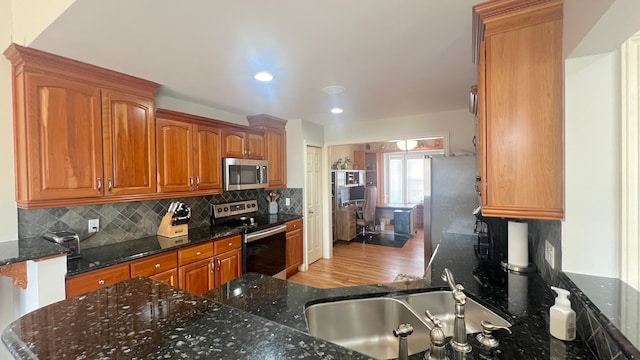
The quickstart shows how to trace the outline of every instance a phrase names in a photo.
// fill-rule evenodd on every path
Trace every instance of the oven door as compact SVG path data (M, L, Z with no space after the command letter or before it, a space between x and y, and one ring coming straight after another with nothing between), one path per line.
M252 272L268 275L283 279L286 278L286 225L279 225L267 229L245 234L243 249L243 273Z

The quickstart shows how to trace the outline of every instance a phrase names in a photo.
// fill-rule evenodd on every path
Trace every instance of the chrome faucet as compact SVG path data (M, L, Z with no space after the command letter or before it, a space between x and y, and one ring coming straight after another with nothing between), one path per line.
M453 275L449 269L445 268L442 274L442 280L447 282L452 292L453 298L455 302L455 309L454 313L455 317L454 322L454 333L453 338L451 341L451 345L453 349L459 352L466 353L471 351L471 347L467 342L465 318L465 312L466 296L463 291L464 287L460 284L456 284Z
M398 360L408 360L408 346L407 337L413 333L413 327L409 324L400 324L397 329L393 329L393 335L399 338Z

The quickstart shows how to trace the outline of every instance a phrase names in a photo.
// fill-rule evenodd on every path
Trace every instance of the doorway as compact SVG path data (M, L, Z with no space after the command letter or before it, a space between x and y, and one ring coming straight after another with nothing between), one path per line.
M306 232L305 230L306 238L307 260L305 263L307 266L321 258L323 254L322 249L322 232L321 228L322 224L322 200L321 196L322 190L321 184L322 178L322 149L318 147L307 145L306 150L306 177L305 192Z

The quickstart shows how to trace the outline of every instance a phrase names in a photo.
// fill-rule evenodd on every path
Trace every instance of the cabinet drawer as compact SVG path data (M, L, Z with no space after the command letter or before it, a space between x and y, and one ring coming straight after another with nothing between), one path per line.
M192 246L184 249L178 250L178 263L180 266L204 259L209 258L213 256L213 247L210 241L204 244Z
M230 250L237 249L241 248L241 244L242 240L240 235L236 235L234 236L214 241L213 246L214 250L214 254L220 254Z
M286 224L286 230L287 232L297 230L302 229L303 224L302 219L298 219L296 220L288 221ZM349 217L353 216L354 219L355 217L355 211L351 216L351 213Z
M121 281L129 279L129 264L119 264L104 269L92 271L88 273L76 276L66 280L66 294L67 298L79 295L107 286L114 284Z
M142 259L135 261L130 264L131 277L140 276L148 276L148 277L173 269L177 268L177 256L175 250L166 254L162 254Z

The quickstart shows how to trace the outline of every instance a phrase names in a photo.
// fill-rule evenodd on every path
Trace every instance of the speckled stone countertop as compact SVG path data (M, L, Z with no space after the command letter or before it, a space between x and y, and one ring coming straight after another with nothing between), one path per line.
M69 259L67 276L73 276L82 273L152 255L228 236L241 233L241 229L217 225L213 227L208 226L189 229L188 235L174 238L168 238L160 236L151 236L134 240L85 249L81 249L81 258ZM302 217L299 215L280 214L269 218L270 222L261 226L281 224Z
M2 334L2 339L15 359L288 359L292 358L309 359L368 359L362 355L288 327L158 282L145 278L134 278L90 293L84 296L75 297L44 307L26 315L9 325Z
M479 266L473 252L473 245L477 240L471 236L452 236L443 241L426 279L417 281L331 289L317 289L256 274L248 274L211 291L203 296L302 331L308 331L304 314L305 305L322 302L327 298L345 299L361 297L394 295L398 292L418 292L428 288L446 288L446 283L439 278L445 266L453 272L456 282L464 285L465 291L470 297L489 305L507 316L512 323L512 335L505 332L498 332L493 335L500 341L499 351L491 355L499 359L595 359L583 341L564 342L551 337L548 330L548 312L554 301L554 295L540 276L536 273L524 275L504 272L501 268ZM465 355L465 359L478 359L487 357L473 336L469 335L468 340L474 347L474 352ZM410 359L423 359L424 353L411 355Z
M39 238L28 238L24 239L4 242L0 242L0 266L31 260L41 259L53 256L66 254L69 251L64 247L58 244Z
M200 297L148 279L136 278L39 309L13 322L2 334L2 339L15 357L20 359L99 358L130 358L285 359L289 358L312 359L365 359L364 355L308 335L304 313L305 306L331 298L344 299L385 295L444 287L440 274L445 266L451 269L458 283L462 283L470 297L485 303L511 319L513 335L500 331L494 335L500 342L499 351L491 353L483 351L470 333L468 339L475 349L463 357L450 351L450 358L481 359L594 359L585 344L579 341L563 342L552 338L548 332L548 311L553 302L552 292L537 274L522 275L506 273L496 269L479 267L473 255L473 237L449 238L443 243L428 275L424 280L333 289L317 289L256 274L248 274ZM423 359L424 353L413 354L410 359Z

